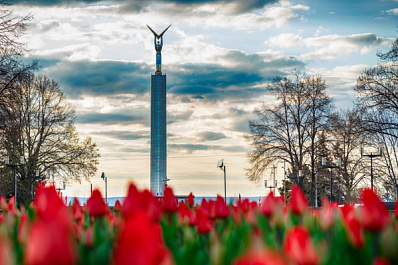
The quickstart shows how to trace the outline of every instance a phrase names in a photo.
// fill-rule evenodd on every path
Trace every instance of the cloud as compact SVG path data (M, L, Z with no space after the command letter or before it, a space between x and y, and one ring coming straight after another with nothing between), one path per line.
M300 69L304 68L304 63L293 57L284 57L268 52L256 54L248 54L238 51L229 51L214 61L224 61L225 65L208 63L180 64L168 65L166 72L168 77L167 82L168 93L212 100L220 100L256 97L264 92L265 83L269 82L275 75L282 75L294 68ZM152 67L145 63L140 62L106 61L92 61L84 60L80 61L54 60L43 59L43 70L45 74L59 82L63 91L69 98L74 99L87 95L92 96L123 94L142 95L150 92L150 75L153 71ZM177 117L170 116L170 121L174 121Z
M293 57L288 57L276 56L268 53L254 54L249 55L239 51L229 51L221 60L227 62L226 66L214 64L185 64L175 68L170 74L172 77L172 82L168 84L170 92L176 94L189 94L193 96L200 96L209 100L224 100L230 98L249 98L254 97L260 93L264 93L264 88L263 84L271 80L275 75L285 75L283 73L295 68L300 69L304 68L304 63Z
M387 10L386 12L391 15L398 15L398 8L394 8L394 9Z
M182 111L176 112L172 111L168 111L167 116L167 123L169 124L177 122L182 121L188 120L192 115L195 112L192 110L188 110L186 111Z
M332 59L337 56L357 51L359 51L363 54L369 51L371 47L383 46L389 44L390 40L382 37L378 37L373 33L354 34L346 36L340 35L328 35L304 38L297 34L291 33L283 33L269 38L265 43L273 47L286 48L298 46L302 46L316 49L307 53L303 53L300 57L306 59L313 59L317 58L322 59Z
M168 150L171 152L183 152L189 154L191 154L196 151L205 151L214 150L218 151L237 152L246 152L247 150L242 146L236 146L230 145L226 146L220 145L216 145L196 144L187 144L181 143L183 144L168 144Z
M203 131L196 134L195 136L198 140L199 141L203 142L204 141L215 141L227 138L227 137L224 133L218 132L207 131Z
M148 130L134 131L114 130L108 130L110 131L106 131L94 132L91 134L95 135L104 136L114 138L120 140L134 140L149 139L150 137L150 133Z
M146 63L139 63L115 61L77 61L73 62L69 61L52 61L52 64L43 69L46 74L59 82L64 93L70 98L78 98L84 95L104 95L127 94L139 94L148 93L150 88L150 74L152 71ZM45 61L45 65L47 60L40 60L40 62Z
M188 1L184 0L162 0L158 1L150 0L137 0L133 1L129 0L114 0L111 2L118 4L122 4L123 8L132 11L139 12L151 7L154 3L171 4L182 7L190 7L190 8L201 5L206 5L218 3L229 7L230 10L236 13L243 13L250 12L254 10L260 9L267 5L278 2L280 0L247 0L243 1L237 0L192 0ZM104 0L28 0L14 0L13 2L16 4L30 5L45 6L55 6L62 5L69 6L83 4L88 4L101 3L105 4L110 3Z
M77 123L88 124L111 125L130 125L137 124L145 126L149 126L149 117L143 116L133 111L132 110L130 114L126 113L83 113L78 115L76 121Z

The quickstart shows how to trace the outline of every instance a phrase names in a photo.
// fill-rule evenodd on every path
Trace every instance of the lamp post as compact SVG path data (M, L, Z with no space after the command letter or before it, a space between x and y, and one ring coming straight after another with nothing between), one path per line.
M166 177L167 178L161 180L165 183L165 187L167 187L167 185L168 181L172 180Z
M361 146L360 153L361 153L361 157L369 157L371 160L371 188L373 191L373 158L376 157L381 157L383 153L383 150L381 145L379 143L378 150L379 148L379 153L377 154L373 154L372 152L369 154L364 154L364 150L363 146Z
M33 202L34 198L34 190L33 185L34 187L34 182L36 179L40 179L39 172L39 170L37 170L35 171L35 175L36 176L32 177L31 188L31 195L32 197L31 199Z
M283 183L284 187L284 206L286 206L286 172L285 163L286 161L285 160L283 161L284 165L283 164L284 172L284 185Z
M6 156L5 165L13 169L14 183L14 190L15 202L17 205L17 184L16 169L17 167L25 165L24 164L24 156L20 156L20 163L18 164L10 164L9 156Z
M224 163L223 164L223 160L219 160L217 166L219 168L224 172L224 191L225 203L227 203L226 194L226 167Z
M107 205L107 178L104 173L105 172L102 172L101 177L105 182L105 201Z
M329 168L330 170L330 202L332 202L333 186L333 175L332 173L334 168L340 168L341 161L340 158L338 158L337 163L337 165L331 165L333 164L327 165L326 164L326 160L323 156L322 161L322 168Z
M299 185L300 181L300 178L302 178L302 172L303 171L299 170L298 175L297 177L290 177L288 173L287 176L287 178L295 180L298 180L296 181Z
M274 195L275 193L275 189L277 186L277 181L275 179L275 171L276 167L274 164L272 167L273 183L273 185L269 186L267 186L267 180L264 180L265 186L265 188L269 188L271 192L271 189L274 189Z

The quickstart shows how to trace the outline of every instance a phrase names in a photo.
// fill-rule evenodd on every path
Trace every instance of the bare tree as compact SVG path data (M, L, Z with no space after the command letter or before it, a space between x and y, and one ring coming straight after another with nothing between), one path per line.
M375 111L387 113L394 115L398 115L398 38L393 43L389 52L385 53L378 53L377 55L381 60L378 66L365 70L359 77L356 85L354 89L356 91L358 98L358 105L362 108L365 113ZM369 130L376 128L391 129L392 136L398 137L396 130L398 130L398 123L395 121L386 121L382 124L377 124L381 121L373 119L373 115L365 115L365 120L369 126ZM377 125L383 125L381 127Z
M36 185L38 180L35 176L35 171L39 170L41 177L49 170L54 176L67 182L79 181L89 178L96 173L99 154L95 143L89 137L81 141L74 126L75 114L74 108L66 99L56 82L44 76L32 76L18 83L16 88L7 92L8 101L0 107L0 130L2 138L2 148L10 155L10 159L16 159L23 154L26 164L17 170L22 179L18 185L18 189L29 191ZM26 193L24 199L29 198L30 193Z
M294 80L278 77L277 76L269 87L270 92L276 97L276 102L264 103L261 109L257 110L256 113L260 119L257 121L250 121L249 126L251 130L251 134L246 137L254 147L254 151L248 154L248 159L252 167L246 170L249 180L259 183L264 170L276 161L285 161L291 166L291 176L295 178L299 177L299 172L303 174L307 172L309 166L304 164L309 160L311 174L305 174L306 176L311 175L310 181L305 184L310 184L307 190L311 193L312 202L314 201L315 175L316 171L315 162L316 136L318 132L324 129L325 121L331 108L331 99L326 95L325 90L326 86L324 80L319 76L309 77L298 72L294 72ZM299 185L303 187L303 178L298 178Z
M372 141L382 144L383 148L383 154L379 166L378 170L379 174L379 178L376 179L379 187L383 187L388 194L397 198L398 194L398 139L396 130L391 128L389 124L398 123L397 116L386 113L373 113L373 119L377 120L378 127L373 129L378 133L372 134Z
M315 206L315 176L318 168L317 165L317 160L318 155L317 150L317 138L320 132L327 130L327 125L331 111L333 107L331 98L326 94L326 81L319 75L308 77L304 78L303 86L305 86L308 92L307 99L307 105L309 113L307 120L305 121L308 125L307 128L310 142L308 147L308 151L310 158L311 181L310 192L310 205Z
M398 39L395 39L393 42L389 51L385 53L380 52L376 53L380 60L379 64L375 67L370 68L364 71L359 77L355 88L358 98L358 105L362 110L364 119L365 128L372 136L374 141L382 143L385 151L382 158L384 163L381 164L380 171L382 175L380 179L382 183L379 182L382 186L395 188L395 193L397 193L397 182L396 171L397 161L395 155L398 138L398 119L396 119L398 112Z
M335 200L339 201L343 200L347 202L356 200L357 198L358 185L364 181L368 163L361 158L360 151L361 146L369 136L365 130L363 130L362 118L358 110L351 110L342 110L334 115L331 121L332 129L331 127L330 134L332 139L331 146L334 160L341 159L341 164L340 169L336 170L339 175L337 176L335 185L337 193L334 195L339 196Z
M25 51L25 44L19 41L19 39L26 29L26 23L32 19L32 15L20 16L14 15L13 11L7 3L7 1L0 1L0 105L4 99L4 92L8 89L12 89L13 83L23 79L33 70L37 69L37 62L35 61L29 64L25 64L21 62L20 57Z

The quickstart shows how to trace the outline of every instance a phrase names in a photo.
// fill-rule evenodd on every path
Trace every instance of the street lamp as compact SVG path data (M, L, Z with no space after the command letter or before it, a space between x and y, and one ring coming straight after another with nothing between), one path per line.
M224 194L225 199L225 203L227 203L226 194L226 168L223 162L223 160L219 160L217 166L219 168L224 172L224 190L225 196Z
M167 187L167 182L171 180L172 179L170 179L166 177L167 178L161 180L165 183L165 187Z
M265 184L265 188L274 189L274 195L275 193L275 189L277 186L277 180L275 180L275 171L276 167L274 164L272 167L273 171L272 169L273 181L273 185L269 186L267 186L267 180L264 180Z
M20 164L10 164L9 156L6 156L5 165L13 169L14 181L14 190L15 202L17 205L17 183L16 172L16 168L20 166L22 167L24 164L24 156L20 156Z
M102 172L101 177L105 182L105 199L107 205L107 178L104 173L105 172Z
M34 177L31 178L33 178L31 182L31 190L32 202L34 199L34 190L33 185L34 187L34 182L36 179L40 179L39 172L39 170L36 170L35 173Z
M369 154L364 154L364 149L362 145L360 149L361 157L369 157L371 160L371 188L373 191L373 158L376 157L381 157L383 153L383 150L381 145L379 144L378 148L379 152L378 154L373 154L372 152Z
M287 178L295 180L297 180L296 183L298 183L300 186L300 178L302 178L302 170L299 170L298 175L297 177L290 177L288 172L287 177Z
M335 168L340 168L341 163L341 159L339 158L338 157L337 164L338 165L331 165L333 164L327 165L326 164L326 160L323 156L322 159L322 168L329 168L330 170L330 202L332 202L333 186L333 179L332 170Z
M285 160L283 161L284 165L283 164L284 172L284 185L283 183L284 187L284 206L286 206L286 172L285 163L286 161Z

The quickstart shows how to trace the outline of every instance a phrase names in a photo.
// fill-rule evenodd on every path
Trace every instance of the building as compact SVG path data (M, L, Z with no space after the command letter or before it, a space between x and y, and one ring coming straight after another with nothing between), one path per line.
M155 73L151 75L151 137L150 144L151 142L150 161L150 188L152 193L157 196L162 196L167 179L167 142L166 101L166 75L161 72L161 52L163 44L163 35L170 26L165 29L160 35L156 34L148 25L148 27L154 35L154 41L156 53L156 69Z

